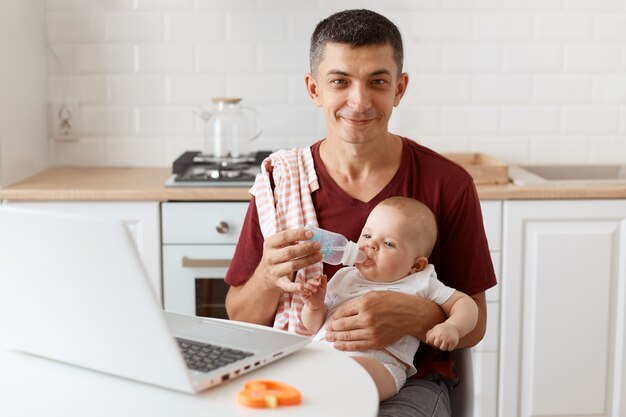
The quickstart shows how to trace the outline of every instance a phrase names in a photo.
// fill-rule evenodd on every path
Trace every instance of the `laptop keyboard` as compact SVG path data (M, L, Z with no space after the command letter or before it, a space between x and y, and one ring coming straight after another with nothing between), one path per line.
M182 352L188 368L203 372L208 372L221 367L253 355L253 353L234 349L226 348L209 344L177 338L178 344Z

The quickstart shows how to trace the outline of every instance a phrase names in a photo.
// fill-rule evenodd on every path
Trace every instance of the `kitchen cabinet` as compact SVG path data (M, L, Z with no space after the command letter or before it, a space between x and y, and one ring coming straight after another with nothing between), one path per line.
M498 416L503 417L558 416L626 416L626 349L625 345L626 313L626 200L554 200L550 201L504 201L501 315Z
M3 203L16 207L22 207L40 210L45 210L76 214L111 218L123 220L133 237L151 282L160 301L162 301L160 247L160 208L158 202L61 202L47 201L43 202L25 201L6 201Z

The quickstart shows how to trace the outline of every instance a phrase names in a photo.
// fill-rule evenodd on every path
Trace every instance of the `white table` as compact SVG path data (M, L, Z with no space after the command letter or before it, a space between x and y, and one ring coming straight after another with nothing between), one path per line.
M98 416L115 417L130 416L169 417L252 416L256 417L275 416L308 416L315 417L376 416L378 408L378 400L375 385L365 371L354 361L347 356L320 343L312 343L304 349L278 361L197 395L176 392L13 351L0 350L0 416L13 417L69 417ZM236 396L243 386L243 382L254 379L273 379L293 385L302 392L302 403L297 406L282 406L276 409L257 409L244 407L237 403Z

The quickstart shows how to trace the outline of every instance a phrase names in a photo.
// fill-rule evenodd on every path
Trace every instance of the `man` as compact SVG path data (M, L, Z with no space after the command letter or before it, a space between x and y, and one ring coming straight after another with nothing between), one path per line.
M310 146L319 186L311 195L319 227L341 233L355 242L371 208L387 197L398 195L414 198L426 204L436 215L439 236L430 258L442 282L471 296L480 311L476 328L460 340L459 347L470 347L479 342L484 335L486 320L485 290L496 284L487 246L477 194L471 177L462 169L431 150L387 131L392 109L400 103L408 84L408 75L402 72L403 52L401 36L395 25L379 14L366 10L348 10L333 15L319 23L312 35L310 57L311 72L305 76L307 90L314 103L324 111L327 125L326 138ZM319 262L321 258L319 244L308 240L312 235L304 229L284 230L264 239L261 234L256 203L253 196L233 261L225 280L231 285L226 302L229 318L272 326L282 292L295 292L298 284L291 282L294 272ZM421 297L391 292L373 292L336 310L326 337L338 349L348 351L383 348L410 333L424 343L426 331L444 321L446 317L437 305ZM408 380L398 394L381 404L380 416L450 416L449 391L455 375L447 355L423 343L415 357L416 377ZM338 268L324 264L324 272L330 281Z

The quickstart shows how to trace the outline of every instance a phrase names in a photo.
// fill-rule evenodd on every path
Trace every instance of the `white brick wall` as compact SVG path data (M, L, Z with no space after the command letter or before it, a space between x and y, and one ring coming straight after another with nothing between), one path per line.
M46 0L48 42L62 61L48 53L48 96L50 103L65 99L80 102L81 131L79 141L51 141L52 163L105 166L168 166L183 150L198 149L202 143L202 122L191 112L194 104L208 104L213 96L242 96L245 104L257 108L265 123L264 135L251 145L253 150L307 145L325 134L323 114L308 100L302 79L308 67L308 41L315 24L330 13L347 8L372 8L397 22L405 41L405 69L411 77L407 94L391 119L391 129L441 151L481 151L512 162L535 163L564 162L626 162L626 3L622 0L395 0L382 2L366 0L115 0L88 2L82 0Z

